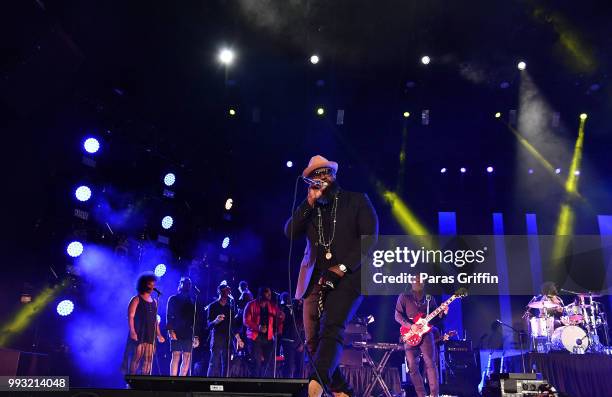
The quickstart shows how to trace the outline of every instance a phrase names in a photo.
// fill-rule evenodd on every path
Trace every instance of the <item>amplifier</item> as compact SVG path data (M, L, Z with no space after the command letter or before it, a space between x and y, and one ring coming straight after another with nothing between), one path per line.
M449 340L445 342L445 351L450 352L454 351L459 352L472 352L472 345L471 340Z
M517 397L536 396L541 395L540 387L543 385L549 385L547 381L542 379L541 374L531 373L504 373L500 374L494 373L488 381L483 391L483 397Z

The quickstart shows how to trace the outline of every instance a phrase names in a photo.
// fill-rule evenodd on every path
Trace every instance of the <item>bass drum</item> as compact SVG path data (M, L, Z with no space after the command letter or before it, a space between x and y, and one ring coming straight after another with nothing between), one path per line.
M585 331L581 328L577 326L563 326L556 329L553 333L551 341L553 350L566 350L572 353L582 353L586 351L589 345L589 340Z

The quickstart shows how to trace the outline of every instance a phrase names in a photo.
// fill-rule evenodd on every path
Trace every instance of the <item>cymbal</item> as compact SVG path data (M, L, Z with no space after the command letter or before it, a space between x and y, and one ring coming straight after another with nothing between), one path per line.
M577 296L585 298L591 297L596 298L602 297L603 296L602 294L590 293L578 293Z
M552 302L550 301L542 300L540 301L531 302L527 305L529 308L536 309L554 309L562 307L558 304Z

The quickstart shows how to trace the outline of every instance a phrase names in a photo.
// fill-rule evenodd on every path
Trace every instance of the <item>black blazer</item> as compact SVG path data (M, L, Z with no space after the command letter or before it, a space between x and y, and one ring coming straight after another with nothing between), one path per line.
M366 193L353 192L340 189L338 198L336 231L334 239L331 245L331 250L333 257L332 261L335 265L344 264L348 269L348 274L344 277L357 288L360 284L360 277L362 236L369 236L363 240L368 252L376 242L378 234L378 219L375 211ZM285 224L285 233L288 238L293 228L293 239L306 236L307 240L307 248L301 266L314 266L317 256L316 249L324 249L316 245L318 238L316 226L316 210L310 206L305 199L299 206L292 216ZM304 282L309 281L310 276Z

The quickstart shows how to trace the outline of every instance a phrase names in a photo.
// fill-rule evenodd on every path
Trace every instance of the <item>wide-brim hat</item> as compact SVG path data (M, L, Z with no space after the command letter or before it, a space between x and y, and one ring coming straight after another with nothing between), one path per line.
M218 291L220 291L224 289L231 288L228 284L226 280L222 280L217 288Z
M302 174L303 177L307 177L315 170L319 168L330 168L337 172L338 168L338 164L335 162L327 160L326 158L320 155L314 155L310 160L308 166L304 170Z

